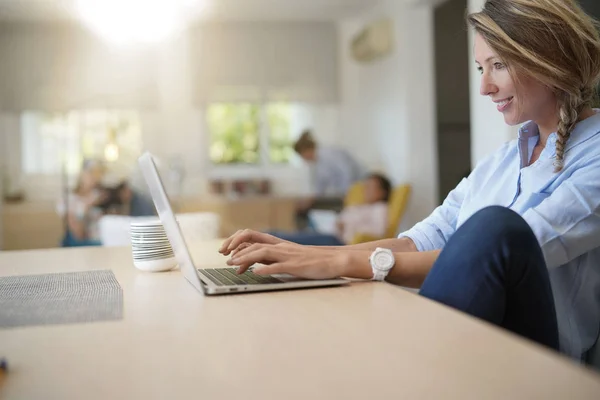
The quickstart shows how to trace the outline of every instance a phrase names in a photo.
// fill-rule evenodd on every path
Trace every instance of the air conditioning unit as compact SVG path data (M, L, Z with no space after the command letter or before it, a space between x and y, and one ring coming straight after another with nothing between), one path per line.
M351 46L352 55L355 60L359 62L369 62L383 57L387 55L392 51L393 43L393 24L391 20L386 18L372 23L367 26L353 38Z

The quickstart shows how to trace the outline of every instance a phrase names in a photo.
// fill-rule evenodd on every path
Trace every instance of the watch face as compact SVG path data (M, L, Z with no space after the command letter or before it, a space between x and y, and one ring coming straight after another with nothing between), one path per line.
M373 261L373 267L379 270L387 271L393 266L394 260L394 256L388 252L382 251L374 254Z

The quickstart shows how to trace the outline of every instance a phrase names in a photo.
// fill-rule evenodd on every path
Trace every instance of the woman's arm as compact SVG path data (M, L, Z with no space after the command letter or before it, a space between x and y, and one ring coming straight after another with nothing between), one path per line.
M302 246L321 250L325 249L342 251L351 250L365 250L372 251L378 247L388 248L395 252L423 251L440 250L456 229L456 223L461 206L470 184L468 179L464 179L449 195L442 205L437 208L430 216L408 231L401 234L399 238L392 238L371 242L353 245L328 247L322 246ZM224 241L219 251L225 255L230 255L254 243L275 244L292 244L268 234L245 229L238 231Z
M448 195L442 204L435 209L427 218L417 224L409 230L400 234L399 238L407 237L411 239L419 251L429 251L442 249L447 242L456 230L458 218L465 198L469 190L471 184L469 178L464 178Z
M352 245L340 246L307 246L316 249L324 249L344 251L373 251L378 247L390 249L394 252L414 252L419 251L411 238L404 237L402 238L392 238Z
M385 239L377 241L352 245L336 247L330 247L330 249L344 250L368 250L372 251L379 247L388 248L395 252L420 251L429 251L438 250L442 248L455 231L459 213L470 184L469 179L463 179L459 185L449 194L441 206L437 207L426 219L418 223L411 229L400 234L398 238Z
M263 264L254 267L253 271L259 274L276 274L285 273L300 277L311 279L328 279L342 276L361 279L371 279L373 275L372 269L369 259L372 251L359 250L355 251L336 251L329 249L311 248L283 243L275 245L261 244L256 243L239 251L227 264L239 266L238 273L243 273L251 266L257 263ZM395 263L386 280L390 282L404 286L418 288L422 284L438 256L440 251L430 251L426 252L395 252Z
M407 287L416 288L420 288L433 265L439 255L440 251L417 252L398 252L394 253L395 259L395 265L390 271L386 279L388 282ZM348 258L346 263L341 263L342 267L341 276L364 279L371 279L373 276L372 268L369 260L371 253L370 251L353 251L346 253Z

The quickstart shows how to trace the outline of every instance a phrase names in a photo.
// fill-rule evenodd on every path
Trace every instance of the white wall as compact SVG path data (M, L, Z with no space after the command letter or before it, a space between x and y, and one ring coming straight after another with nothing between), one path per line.
M492 153L505 143L517 137L518 127L510 127L505 124L502 114L498 112L495 106L488 96L480 96L480 74L477 70L473 53L473 42L474 34L470 29L469 40L469 46L470 84L471 124L471 159L473 167L487 155ZM480 12L486 0L468 0L468 12Z
M324 103L338 101L337 33L335 23L325 21L314 21L222 22L206 22L198 27L190 28L190 61L195 70L194 79L194 100L199 103L220 100L231 101L238 99L245 101L270 99L276 101L287 100Z
M386 1L360 18L345 20L340 23L341 78L342 98L340 126L343 138L341 142L371 169L381 169L391 177L395 183L407 182L413 185L413 195L403 225L409 226L428 215L436 205L437 191L436 106L435 106L433 41L433 9L429 6L408 5L394 1ZM358 64L350 58L349 44L355 34L367 23L383 17L391 18L394 24L394 49L392 54L383 59L367 64Z
M28 22L9 22L5 20L0 23L0 109L18 111L25 109L59 110L93 106L108 106L119 107L132 102L147 107L154 106L156 94L154 82L155 72L154 55L151 48L120 49L109 46L77 25L64 23Z

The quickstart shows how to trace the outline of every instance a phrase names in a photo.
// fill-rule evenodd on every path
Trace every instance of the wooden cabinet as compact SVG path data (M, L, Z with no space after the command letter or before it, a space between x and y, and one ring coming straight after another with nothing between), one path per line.
M4 204L2 210L3 247L2 250L18 250L59 247L63 234L63 221L56 212L54 203L26 203L16 204Z
M269 197L253 197L233 200L215 198L209 199L188 198L179 200L175 204L177 212L213 212L219 214L221 218L221 236L226 237L234 233L239 229L247 228L261 231L276 230L291 231L295 229L295 205L297 200L293 198Z

